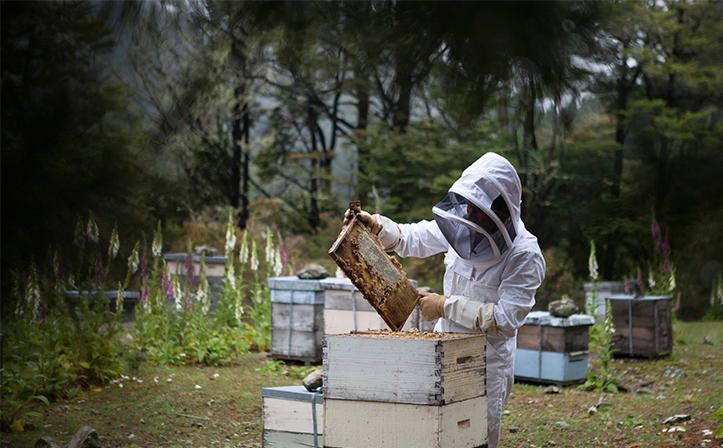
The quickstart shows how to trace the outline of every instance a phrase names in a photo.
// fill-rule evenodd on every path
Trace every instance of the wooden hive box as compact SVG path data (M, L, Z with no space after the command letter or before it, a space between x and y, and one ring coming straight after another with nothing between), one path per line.
M307 391L303 386L288 386L284 387L262 388L263 415L262 447L267 448L296 446L323 447L323 399L320 393Z
M478 334L371 331L352 334L326 336L324 346L324 404L325 410L324 431L326 447L483 447L487 441L486 352L486 336Z
M515 379L540 383L567 384L576 383L585 381L587 377L589 338L589 327L594 324L594 317L586 315L574 315L567 318L552 317L548 312L538 311L529 313L523 326L518 330L517 343L517 350L515 360Z
M339 334L362 330L390 329L384 321L348 278L328 278L320 281L324 288L324 334ZM400 330L405 331L415 328L422 331L433 331L435 321L427 322L422 317L417 306ZM416 288L418 282L410 279L412 286Z
M612 309L613 324L616 332L613 336L613 348L617 350L613 356L627 356L652 358L658 356L671 354L673 342L672 319L672 298L668 296L646 296L637 298L631 295L609 296L609 304Z
M406 277L398 261L394 258L387 255L377 237L370 232L355 216L343 229L329 251L329 255L333 258L335 262L389 327L395 331L401 330L417 303L418 293Z
M324 308L324 289L319 280L302 280L295 276L288 277L276 277L268 279L268 284L271 296L272 332L271 355L277 359L299 360L308 363L321 361L324 330L323 314Z

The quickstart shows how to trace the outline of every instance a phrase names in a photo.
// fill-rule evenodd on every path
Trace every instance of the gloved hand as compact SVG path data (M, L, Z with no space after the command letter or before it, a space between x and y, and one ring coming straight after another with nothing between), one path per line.
M367 212L363 211L360 211L355 214L358 216L358 220L364 224L373 234L378 235L382 228L375 217ZM347 225L354 217L354 213L348 208L344 217L343 225Z
M419 293L420 296L418 300L420 311L425 320L429 322L435 320L435 319L444 317L444 304L448 297L433 293Z

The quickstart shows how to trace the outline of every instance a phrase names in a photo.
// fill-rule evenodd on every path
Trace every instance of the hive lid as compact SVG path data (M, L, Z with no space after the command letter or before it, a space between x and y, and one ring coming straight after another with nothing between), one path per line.
M377 237L370 232L355 216L342 230L339 236L330 249L329 254L364 297L393 331L397 331L401 329L417 303L418 293L406 276L397 260L387 255Z
M595 321L593 316L582 314L574 314L566 318L557 317L551 316L549 312L545 311L533 311L528 314L525 320L525 325L538 325L558 327L566 327L588 325L593 325Z

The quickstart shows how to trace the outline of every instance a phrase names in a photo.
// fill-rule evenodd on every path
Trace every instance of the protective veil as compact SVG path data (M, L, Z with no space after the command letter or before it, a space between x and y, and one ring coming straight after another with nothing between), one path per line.
M385 217L377 215L377 219L382 226L380 240L387 250L393 250L403 257L427 257L445 251L444 295L449 297L444 304L444 318L439 319L434 331L447 332L487 332L488 448L498 447L502 407L509 396L514 380L514 363L517 331L535 302L534 296L544 277L545 263L535 237L526 230L520 218L521 184L514 167L504 158L494 153L487 153L467 168L451 188L447 197L432 209L436 221L423 221L413 224L397 224ZM501 196L510 216L503 215L504 221L493 211L495 200ZM478 323L487 320L483 326Z

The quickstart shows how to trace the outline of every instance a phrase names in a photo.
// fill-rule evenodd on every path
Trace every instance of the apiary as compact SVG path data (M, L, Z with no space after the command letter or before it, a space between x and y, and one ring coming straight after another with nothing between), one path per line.
M263 414L263 423L262 444L264 448L286 447L293 446L323 447L323 399L321 393L308 391L302 386L286 386L283 387L262 388Z
M515 363L515 379L542 383L569 384L585 381L588 364L589 332L589 327L594 324L594 317L587 315L574 315L564 318L551 316L549 312L538 311L529 313L523 326L518 330Z
M384 330L325 336L324 348L323 376L324 386L324 447L481 447L487 444L486 337L480 334L440 333L413 331L394 332Z
M653 357L670 354L672 350L673 339L672 322L672 298L668 296L648 296L638 297L630 295L619 295L609 297L609 301L615 332L612 339L614 352L613 356Z
M387 255L377 237L373 234L355 217L344 227L329 251L329 254L371 306L381 317L391 330L398 331L403 327L416 305L419 294L406 277L398 261L393 257Z

